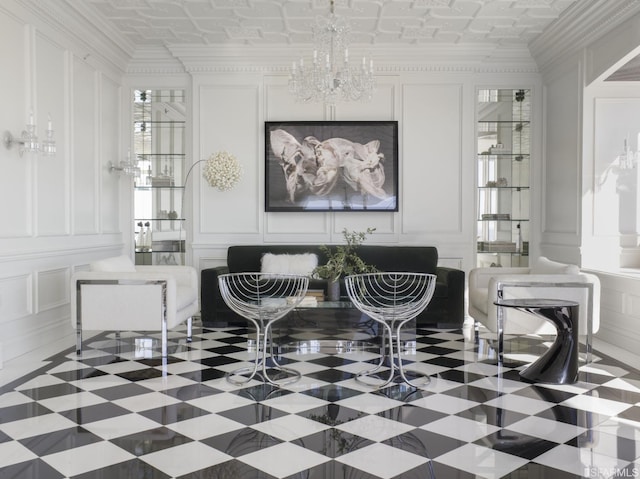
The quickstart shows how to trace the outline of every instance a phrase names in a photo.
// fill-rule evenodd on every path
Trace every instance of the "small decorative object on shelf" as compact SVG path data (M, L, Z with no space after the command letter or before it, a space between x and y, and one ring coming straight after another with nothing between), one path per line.
M326 264L318 266L312 271L312 277L315 277L327 280L327 295L329 301L334 301L339 299L339 279L344 276L355 274L378 272L375 267L367 264L358 256L357 249L365 240L367 236L375 231L375 228L369 228L364 232L350 232L345 228L343 231L343 235L346 245L338 245L332 248L326 245L320 247L322 251L327 256L327 260Z
M203 171L203 176L211 186L223 191L227 191L233 188L241 178L242 172L242 168L235 156L225 151L220 151L210 156L206 161Z

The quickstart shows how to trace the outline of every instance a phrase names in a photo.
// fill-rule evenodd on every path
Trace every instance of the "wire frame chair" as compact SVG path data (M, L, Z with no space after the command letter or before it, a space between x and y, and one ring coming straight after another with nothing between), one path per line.
M229 308L252 323L256 329L256 345L255 359L253 367L240 368L230 372L226 376L228 381L236 385L243 385L250 381L258 374L258 370L262 368L262 379L272 384L280 386L297 381L302 375L294 369L284 367L279 364L273 351L273 342L271 337L272 325L278 320L285 316L300 303L305 296L308 286L309 278L301 275L284 275L247 272L249 273L232 273L219 276L219 287L222 296ZM269 350L274 369L287 374L284 380L274 380L267 374L267 354Z
M383 388L393 381L397 369L403 381L413 387L423 386L429 383L430 376L412 371L419 379L410 381L406 375L402 360L401 330L404 325L413 319L429 305L435 289L436 276L432 274L403 272L381 272L348 276L344 279L348 296L356 308L383 326L382 348L388 352L381 354L380 362L374 368L357 373L356 380L368 385ZM384 380L376 376L388 356L390 368L388 379ZM376 383L372 384L370 380L364 378L376 378ZM394 338L398 344L394 353ZM388 341L385 347L386 337Z

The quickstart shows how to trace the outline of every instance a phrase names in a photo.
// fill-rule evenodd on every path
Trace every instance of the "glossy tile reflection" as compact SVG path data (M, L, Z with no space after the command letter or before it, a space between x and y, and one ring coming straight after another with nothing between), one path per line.
M193 343L186 343L184 331L171 332L169 359L161 361L157 336L123 332L120 342L107 332L88 341L81 359L70 349L51 357L47 366L0 388L0 477L17 479L149 477L154 478L419 479L623 477L640 477L640 373L628 365L596 352L594 363L581 366L578 383L564 387L520 382L518 373L545 348L541 338L514 338L508 341L505 365L498 367L491 335L482 333L478 341L460 331L420 330L404 356L411 366L432 376L431 383L419 390L397 382L377 392L354 380L354 375L378 359L370 347L330 347L331 334L345 334L297 326L283 336L296 341L281 349L281 362L302 372L303 379L284 388L253 381L241 387L228 384L223 375L252 359L246 328L195 329ZM309 347L312 336L322 347ZM308 345L296 350L291 344Z

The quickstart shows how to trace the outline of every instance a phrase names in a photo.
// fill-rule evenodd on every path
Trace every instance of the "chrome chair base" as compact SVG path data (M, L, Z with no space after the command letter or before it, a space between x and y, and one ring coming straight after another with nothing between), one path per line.
M372 387L383 388L389 385L398 376L411 387L423 387L430 383L430 376L417 372L411 372L420 378L409 380L406 374L402 359L402 344L401 337L402 327L414 318L427 307L433 295L436 276L431 274L404 272L382 272L352 275L345 278L345 283L348 295L356 308L383 326L381 357L379 364L372 369L360 372L356 377L357 381ZM381 370L386 358L388 358L389 370L387 379L381 379L382 383L373 384L367 380L373 377ZM398 347L394 353L394 340Z

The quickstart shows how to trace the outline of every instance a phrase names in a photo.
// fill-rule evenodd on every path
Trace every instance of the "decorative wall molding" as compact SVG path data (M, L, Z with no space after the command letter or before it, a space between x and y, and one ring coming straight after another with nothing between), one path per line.
M81 57L87 61L92 56L109 68L121 72L125 71L127 63L133 52L133 47L125 43L120 34L116 33L111 26L102 22L95 24L100 19L92 18L92 22L88 22L88 15L79 12L87 9L83 2L74 2L74 7L69 7L66 1L53 2L25 0L13 0L18 4L45 25L55 31L63 33L67 38L71 39L78 51L84 51Z
M69 267L39 271L36 274L36 295L37 299L36 314L53 309L68 304L70 296L70 281L71 275Z
M596 0L588 2L582 1L576 2L566 11L564 15L553 23L538 37L530 43L529 48L532 55L542 72L546 72L554 66L563 62L565 58L576 53L635 14L640 12L640 3L636 0Z
M7 323L17 319L26 317L33 314L33 282L32 280L33 276L30 272L26 274L19 274L0 278L0 323Z

